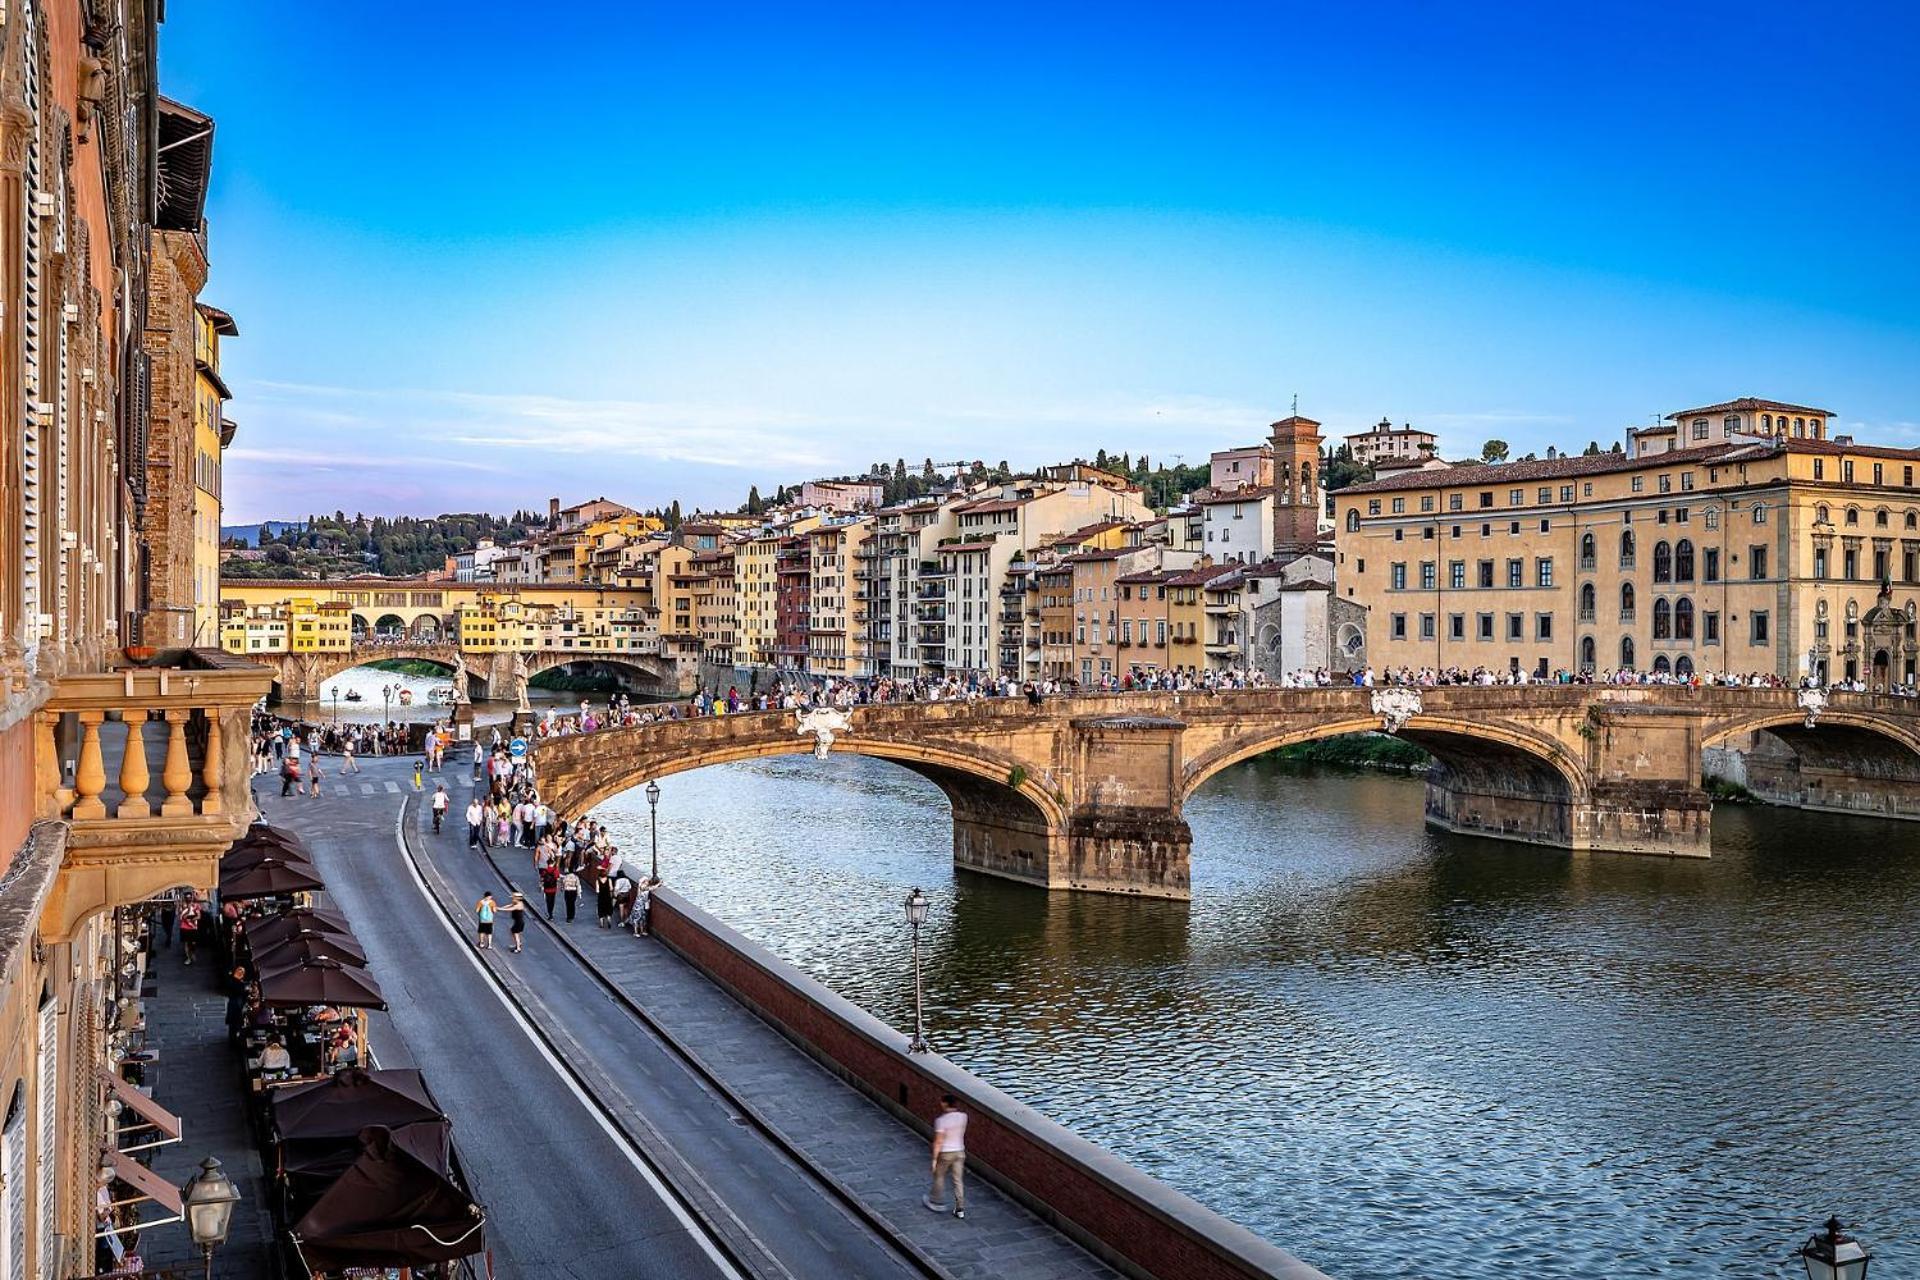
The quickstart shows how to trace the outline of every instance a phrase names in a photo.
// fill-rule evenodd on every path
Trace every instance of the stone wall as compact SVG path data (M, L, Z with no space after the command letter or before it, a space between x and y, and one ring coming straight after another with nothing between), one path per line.
M150 290L144 344L151 360L147 468L149 498L140 533L150 559L150 578L141 623L141 642L158 647L184 647L194 642L194 400L196 381L194 336L195 302L207 276L207 262L198 237L184 232L151 232Z

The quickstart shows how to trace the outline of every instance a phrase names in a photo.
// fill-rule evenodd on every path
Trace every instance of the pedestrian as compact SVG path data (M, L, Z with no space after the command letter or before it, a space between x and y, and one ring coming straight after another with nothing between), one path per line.
M652 891L660 882L654 877L644 877L640 880L629 919L634 936L638 937L647 935L649 931L649 917Z
M513 891L508 907L510 918L510 951L518 954L522 949L522 937L525 927L526 905L523 894L519 891Z
M171 950L177 915L177 901L174 895L170 894L162 901L158 924L163 946Z
M351 773L356 774L362 772L355 758L355 737L350 733L344 737L342 748L343 761L341 771L342 775Z
M198 898L190 895L180 909L178 922L183 956L183 964L190 966L193 962L204 910Z
M569 870L560 879L565 909L565 920L569 923L574 922L580 887L580 878L576 872Z
M436 792L431 801L433 830L436 835L441 833L444 818L450 805L450 798L443 783L437 785Z
M322 783L322 773L318 750L310 750L308 754L308 779L309 785L308 796L315 797L321 793Z
M297 757L289 756L284 759L281 769L282 785L281 797L285 798L291 795L294 787L301 781L301 771Z
M492 949L492 937L497 905L493 895L490 891L483 894L475 906L477 922L477 949Z
M545 909L546 917L549 921L553 920L555 903L560 879L557 868L550 863L539 868L539 880L545 901Z
M932 1138L932 1179L929 1193L923 1199L924 1206L934 1212L948 1212L942 1186L950 1175L953 1186L954 1200L953 1216L958 1219L966 1218L964 1180L966 1155L964 1138L968 1116L960 1109L955 1095L947 1094L942 1097L941 1112L934 1122Z
M609 876L601 875L598 879L596 890L597 924L602 928L610 928L613 922L615 893L613 881Z
M471 799L465 814L468 830L467 844L470 849L480 848L482 825L485 819L484 810L480 800L476 797Z

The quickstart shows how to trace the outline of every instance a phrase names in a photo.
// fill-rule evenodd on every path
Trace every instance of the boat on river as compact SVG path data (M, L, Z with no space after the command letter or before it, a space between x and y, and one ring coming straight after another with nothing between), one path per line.
M343 695L345 701L352 702L359 702L364 700L364 695L357 690L349 690Z

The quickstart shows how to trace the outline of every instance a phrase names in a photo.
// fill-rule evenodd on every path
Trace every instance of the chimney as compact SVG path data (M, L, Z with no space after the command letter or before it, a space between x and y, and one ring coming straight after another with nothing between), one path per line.
M560 512L560 500L556 497L550 497L549 504L549 525L557 528Z

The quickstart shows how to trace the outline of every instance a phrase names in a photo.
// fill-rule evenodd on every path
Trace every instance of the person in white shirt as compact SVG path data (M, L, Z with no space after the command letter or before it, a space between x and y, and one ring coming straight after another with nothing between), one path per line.
M262 1053L260 1066L263 1073L288 1071L291 1067L289 1050L276 1038L269 1041Z
M924 1206L934 1212L947 1212L943 1184L951 1176L954 1195L953 1217L960 1219L966 1218L964 1185L966 1113L960 1110L955 1095L947 1094L942 1097L941 1112L934 1122L932 1138L932 1182L928 1195L922 1198Z

